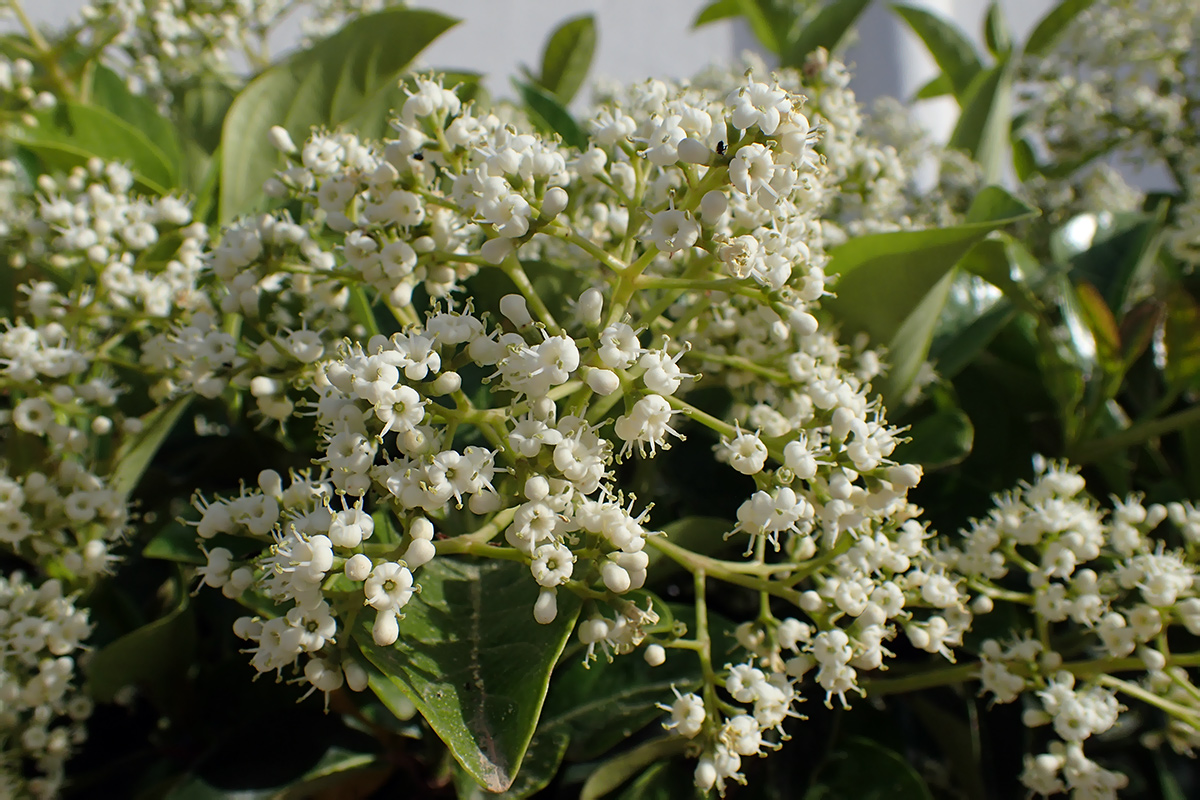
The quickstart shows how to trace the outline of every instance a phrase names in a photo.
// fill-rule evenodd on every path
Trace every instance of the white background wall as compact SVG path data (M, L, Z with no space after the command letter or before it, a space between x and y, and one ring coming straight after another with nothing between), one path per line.
M690 24L705 3L700 0L426 0L412 0L412 6L428 6L465 20L427 49L422 62L431 67L468 69L488 75L488 90L502 96L511 94L508 79L522 62L536 70L545 38L565 18L588 12L596 15L600 39L592 74L630 82L652 76L686 77L709 63L728 61L744 49L758 46L743 23L724 21L693 31ZM864 102L883 94L906 98L937 73L921 44L881 0L876 0L859 23L859 41L846 55L856 66L855 88ZM924 6L958 22L979 43L986 4L986 0L906 0L912 4ZM1022 38L1054 0L1000 0L1016 36ZM30 16L51 26L62 26L81 6L84 0L24 0ZM918 114L934 132L946 136L953 125L955 105L947 99L919 103ZM295 22L281 31L280 47L289 45L299 36Z

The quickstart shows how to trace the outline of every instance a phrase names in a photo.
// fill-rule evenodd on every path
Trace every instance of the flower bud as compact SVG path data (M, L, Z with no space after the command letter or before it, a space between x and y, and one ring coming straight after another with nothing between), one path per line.
M534 618L540 624L548 624L554 621L557 615L556 594L556 590L552 588L543 588L540 592L534 606Z
M412 522L409 529L409 535L414 540L424 540L428 541L433 539L435 531L433 524L424 517L417 517Z
M693 138L689 137L681 140L677 146L677 153L680 161L695 164L707 164L711 157L712 153L710 149L701 142Z
M587 327L599 327L603 308L603 294L597 289L593 287L588 289L580 296L577 308L581 320Z
M518 294L509 294L502 297L499 304L501 313L507 318L518 328L522 328L531 324L533 320L528 310L525 298Z
M401 559L406 563L410 570L416 569L424 565L433 559L436 554L436 549L432 541L421 539L412 540Z
M358 582L365 581L370 574L373 567L372 559L362 553L351 556L344 565L344 571L346 576L349 580Z
M445 395L455 393L461 388L462 382L461 376L457 372L451 371L447 371L438 376L433 382L431 386L432 392L437 395Z
M280 126L277 125L270 128L268 136L271 145L283 153L290 155L298 151L288 131Z
M547 190L543 200L541 212L541 217L547 220L552 219L566 209L569 201L569 194L561 187L556 186Z
M365 669L356 661L347 661L343 663L343 670L347 687L352 691L356 692L360 692L366 689L368 685L369 677Z
M374 641L377 645L385 647L393 645L397 641L399 632L398 620L394 611L390 610L378 611L372 632Z
M728 200L724 192L713 188L702 197L699 208L701 220L710 225L717 223L726 213L728 206Z
M655 644L651 644L645 648L644 655L644 659L649 666L654 667L662 665L666 659L666 654L665 650L661 645Z
M619 565L611 561L609 561L602 566L601 571L602 578L607 588L614 593L620 594L629 590L631 584L629 573Z
M607 369L593 369L587 372L586 382L589 388L596 393L603 396L609 395L616 391L620 388L620 377L614 372Z
M513 240L505 238L495 238L487 241L483 244L480 250L481 256L491 264L498 265L516 250Z

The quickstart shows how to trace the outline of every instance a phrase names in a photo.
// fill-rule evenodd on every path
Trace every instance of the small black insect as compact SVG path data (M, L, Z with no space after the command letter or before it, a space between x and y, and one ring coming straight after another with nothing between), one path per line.
M726 147L725 142L722 140L717 142L716 150L717 154L721 156L725 155L726 151Z
M417 150L412 156L413 159L419 161L423 161L424 159L423 151Z

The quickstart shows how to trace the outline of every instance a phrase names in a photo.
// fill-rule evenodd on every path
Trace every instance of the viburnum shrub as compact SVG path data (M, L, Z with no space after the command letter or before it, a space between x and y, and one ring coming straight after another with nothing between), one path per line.
M937 58L964 114L947 148L931 143L897 102L861 109L835 51L865 3L842 0L803 12L762 2L749 19L779 68L752 57L684 80L596 86L590 106L571 112L597 37L590 17L568 20L550 38L540 72L515 83L520 102L491 101L474 75L410 69L413 58L455 20L382 3L306 2L308 49L271 61L265 43L291 3L95 3L51 41L9 0L26 34L0 40L2 327L0 331L0 543L0 795L7 796L417 796L629 796L986 796L980 754L991 737L1008 740L990 766L1002 791L1093 798L1179 789L1194 774L1164 752L1188 753L1200 739L1200 602L1194 433L1200 313L1191 293L1194 62L1182 39L1163 49L1176 70L1139 109L1179 109L1167 134L1140 111L1136 138L1121 113L1077 137L1038 92L1016 93L1025 116L1010 117L1014 83L1072 79L1066 67L1034 64L1039 46L1101 82L1079 42L1119 3L1063 3L1017 48L993 8L986 31L993 67L955 30L919 9L899 8ZM1165 157L1177 188L1146 199L1091 161L1122 145ZM1151 752L1112 746L1135 730ZM1014 163L1020 184L1001 189L1001 164Z

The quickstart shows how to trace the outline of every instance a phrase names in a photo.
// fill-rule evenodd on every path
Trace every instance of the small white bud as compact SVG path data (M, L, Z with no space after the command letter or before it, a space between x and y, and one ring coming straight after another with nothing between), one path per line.
M521 294L509 294L502 297L499 304L501 313L507 318L518 328L522 328L531 324L533 320L528 310L526 300Z
M357 582L365 581L369 576L373 568L372 560L367 556L361 553L351 556L346 562L344 568L345 575L349 580Z
M395 612L391 610L377 612L373 630L373 639L378 646L391 646L397 641L399 633L398 621Z
M457 372L451 371L447 371L438 376L433 382L431 388L433 392L438 395L445 395L455 393L461 388L462 382L461 376Z
M811 590L803 592L800 598L800 607L805 611L809 613L814 613L821 610L825 607L824 601L818 593Z
M270 128L268 136L271 145L280 151L286 154L292 154L298 151L288 131L280 126L277 125Z
M588 327L599 327L603 306L603 293L598 289L593 287L584 291L579 299L577 308L581 321Z
M557 616L556 591L554 588L543 588L540 592L534 606L534 616L536 621L540 624L550 624Z
M601 567L601 576L607 588L614 593L621 594L629 590L631 582L629 573L619 565L611 561L609 561Z
M556 186L547 190L542 203L541 216L544 219L552 219L566 209L569 201L569 194L561 187Z
M700 217L703 222L710 225L714 224L720 220L726 212L728 207L728 200L724 192L714 189L706 193L702 198L700 204Z
M1145 646L1137 648L1137 654L1145 666L1148 671L1154 672L1163 670L1165 668L1166 660L1164 655L1158 650Z
M978 595L971 603L971 609L975 614L982 615L990 613L994 607L994 603L992 599L986 595Z
M480 251L481 256L491 264L498 265L504 261L507 257L515 251L515 245L511 239L503 238L495 238L487 241L481 246Z
M588 371L586 381L589 388L596 393L603 396L609 395L616 391L620 388L620 379L618 375L611 370L605 369L593 369Z
M410 537L414 540L422 540L429 541L433 539L435 532L434 526L429 520L424 517L417 517L411 524L409 530Z
M644 659L649 666L654 667L662 665L666 659L666 651L661 645L655 644L651 644L645 648L644 655Z
M368 672L356 661L347 661L343 663L343 670L347 687L352 691L357 692L361 692L367 688L369 680Z
M687 163L698 164L707 164L711 158L712 152L708 147L701 142L693 138L689 137L680 141L677 147L677 151L679 160Z
M108 433L112 430L113 424L111 418L102 415L94 418L91 423L92 432L98 435L104 435Z
M468 503L468 507L471 512L478 515L485 515L496 511L500 508L502 501L498 494L490 492L481 492L471 495Z
M402 559L407 565L410 570L414 570L424 565L433 559L436 554L436 548L432 541L421 539L417 539L412 541L402 557Z
M252 395L257 398L273 396L278 393L280 387L279 382L265 376L256 376L250 382L249 388Z
M544 476L538 475L534 475L526 480L524 487L524 494L530 500L535 502L543 500L550 494L550 488L548 480Z

